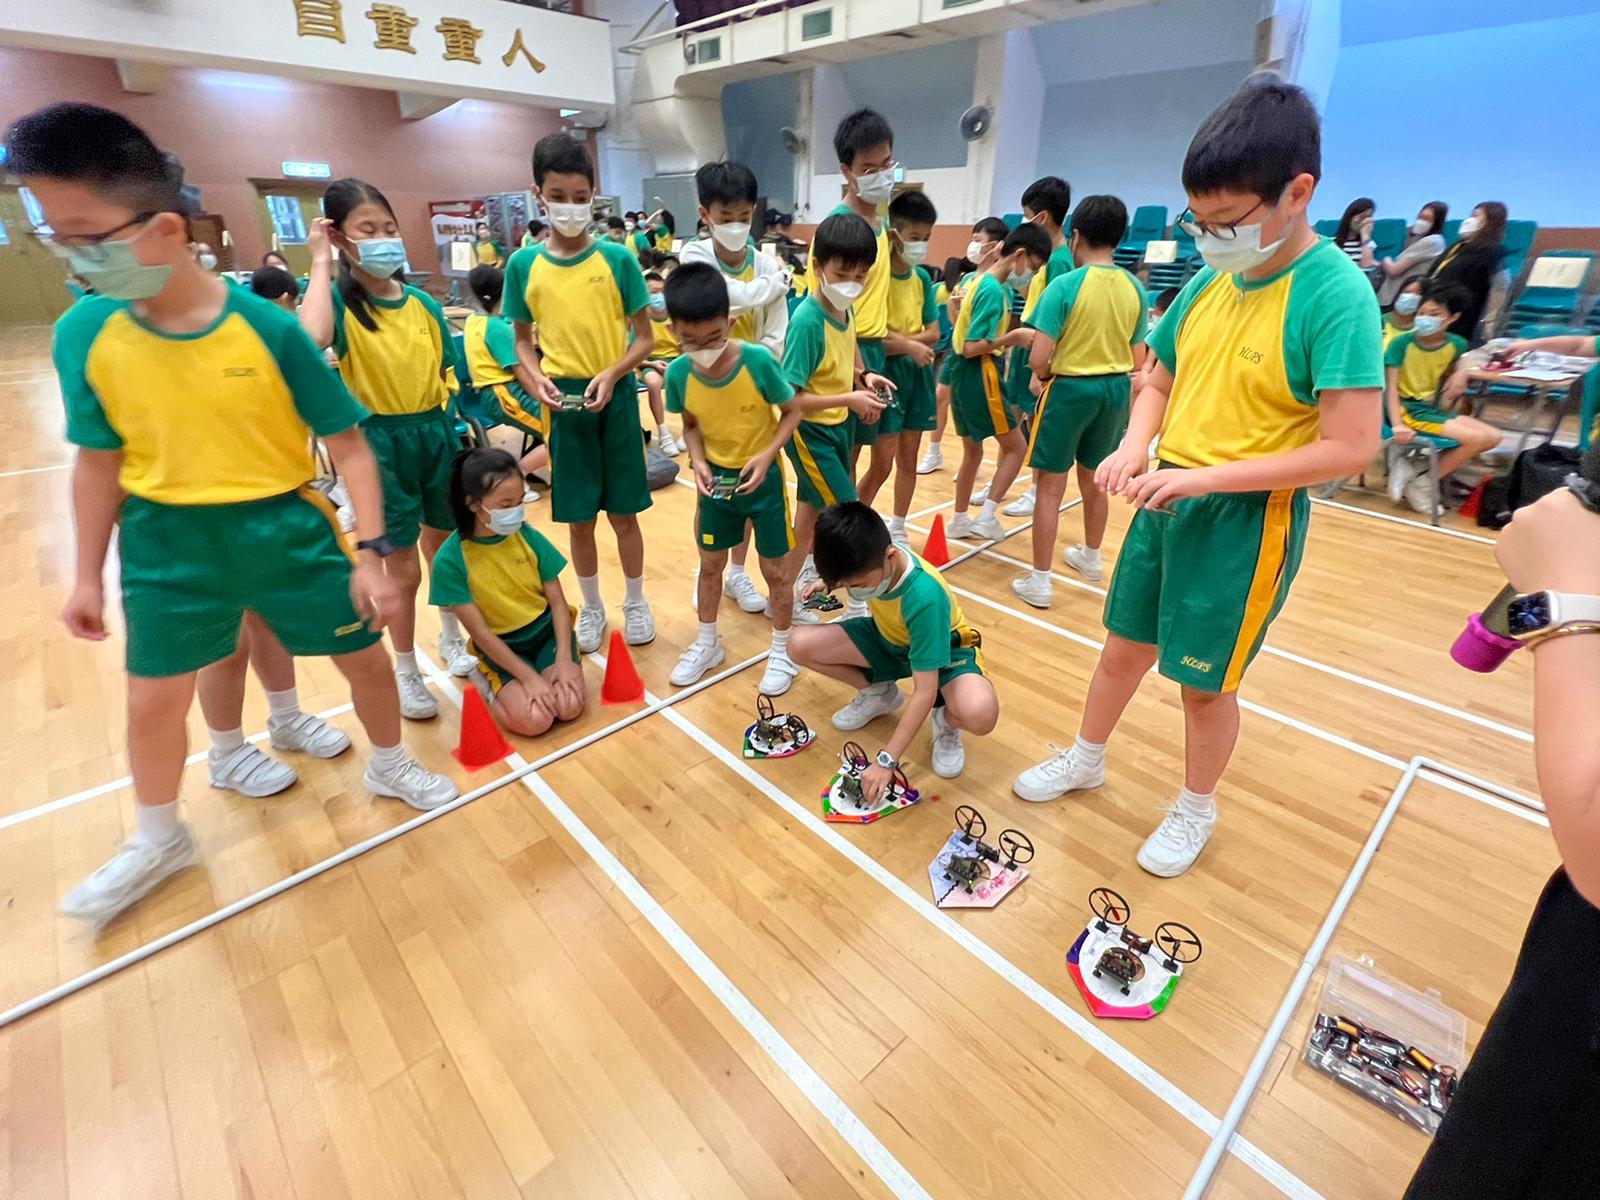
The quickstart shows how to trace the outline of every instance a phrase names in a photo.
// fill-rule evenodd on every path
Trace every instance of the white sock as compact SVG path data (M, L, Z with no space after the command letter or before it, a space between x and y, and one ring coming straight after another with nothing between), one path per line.
M211 742L211 753L216 757L220 758L240 748L245 744L242 728L224 731L207 728Z
M272 717L292 717L300 714L300 709L296 687L292 686L282 691L267 691L266 695L269 703L269 712Z
M906 534L906 516L894 515L888 523L888 528L893 541L904 541Z
M1073 752L1078 761L1092 766L1103 763L1105 755L1106 743L1095 744L1087 742L1081 735L1075 738Z
M667 425L661 424L656 427L656 431L658 438L664 436L671 436Z
M698 633L696 644L708 647L714 646L718 640L718 626L716 621L710 622L698 622Z
M1193 792L1186 786L1180 790L1177 803L1178 807L1187 814L1206 820L1215 820L1217 813L1215 801L1215 789L1208 793L1202 794Z
M395 655L395 670L396 674L408 673L413 674L421 674L417 661L415 651L401 652L397 651Z
M134 839L152 846L163 846L173 841L179 830L178 802L174 800L163 804L155 805L136 804L136 828Z
M461 630L456 614L440 609L441 638L459 639L461 635Z
M953 518L962 518L968 516L968 509L964 506L953 506L952 514Z
M1031 582L1040 585L1050 585L1052 581L1051 573L1048 569L1044 570L1035 569L1031 571Z
M603 608L604 604L601 595L598 575L584 576L577 577L583 601L585 607L596 608Z
M726 580L733 580L739 577L747 575L745 566L736 562L731 562L725 574Z
M1094 565L1099 565L1101 560L1101 551L1097 548L1090 548L1086 546L1081 546L1081 556L1085 559L1087 563Z
M405 763L407 757L402 744L391 747L372 746L370 763L373 770L381 774L391 774Z
M774 629L772 636L772 653L779 655L786 655L791 631L788 627L781 630Z
M1032 498L1036 498L1037 494L1037 485L1031 482L1026 492L1027 497Z
M980 514L980 520L988 520L996 517L997 505L997 501L991 498L986 500L983 505Z
M625 602L630 603L640 602L644 600L643 588L644 584L644 579L642 575L638 577L625 577ZM598 586L596 590L598 596Z

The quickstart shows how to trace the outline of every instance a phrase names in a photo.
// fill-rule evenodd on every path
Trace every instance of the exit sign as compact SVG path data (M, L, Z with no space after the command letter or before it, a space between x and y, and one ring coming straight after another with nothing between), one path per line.
M331 178L331 167L329 163L284 161L281 165L285 177L302 178L317 178L322 179Z

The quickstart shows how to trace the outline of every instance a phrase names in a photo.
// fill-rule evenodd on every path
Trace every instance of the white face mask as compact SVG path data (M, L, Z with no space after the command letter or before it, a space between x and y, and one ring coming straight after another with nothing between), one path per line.
M587 204L546 203L551 226L564 237L577 237L587 229L591 219L591 206Z
M1476 233L1481 228L1482 223L1479 217L1472 215L1462 221L1459 228L1459 234L1463 237L1468 237Z
M498 535L505 536L515 532L524 525L525 515L523 506L502 509L484 508L485 517L492 531Z
M1195 236L1196 248L1206 263L1220 273L1241 273L1258 267L1272 258L1284 244L1285 236L1265 246L1261 245L1263 222L1235 226L1231 238L1222 238L1204 232ZM1286 190L1277 203L1281 204L1288 194Z
M903 244L902 251L903 256L910 265L917 265L923 263L927 257L929 246L928 241L908 241Z
M1432 227L1432 222L1420 218L1409 225L1409 231L1414 235L1420 236L1428 233Z
M633 232L637 226L634 221L629 220L625 222L625 230L629 232Z
M712 367L727 349L728 343L725 341L710 347L686 350L685 352L695 366L705 369Z
M731 252L743 249L747 243L751 227L749 223L724 223L711 225L711 234L716 243L722 248Z
M862 200L875 205L883 203L889 199L894 187L893 170L883 170L863 174L857 177L856 181L858 193Z
M965 256L967 260L977 264L981 262L987 250L992 243L975 241L970 241L966 249Z
M821 291L836 308L849 309L864 291L864 284L847 280L835 283L823 279L820 283Z

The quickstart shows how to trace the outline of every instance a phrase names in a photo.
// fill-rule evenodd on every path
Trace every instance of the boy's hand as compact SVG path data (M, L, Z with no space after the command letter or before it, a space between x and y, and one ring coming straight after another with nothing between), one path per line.
M1130 502L1140 507L1161 510L1169 508L1172 503L1178 500L1207 494L1212 490L1214 478L1208 467L1151 471L1129 482L1122 492Z
M873 390L859 390L845 394L842 398L847 407L867 424L876 423L886 406Z
M865 389L875 392L879 389L885 389L892 394L897 391L897 386L884 375L873 372L864 372L862 376L862 383Z
M664 375L668 367L668 363L662 360L651 359L644 362L641 366L641 370L651 370Z
M310 253L313 265L327 265L333 262L332 245L329 232L334 224L329 218L319 217L313 220L307 230L306 245Z
M861 779L861 788L864 800L869 805L875 805L882 802L893 780L893 772L889 769L873 762L863 773Z
M1028 326L1020 326L1010 330L1001 337L999 345L1007 348L1031 347L1033 339L1034 330Z
M1412 443L1416 437L1416 432L1408 426L1391 422L1392 439L1396 444L1404 445Z
M802 604L829 590L820 579L812 579L800 590L799 599Z
M1094 475L1095 484L1111 495L1123 494L1129 483L1149 470L1149 459L1146 447L1129 447L1120 444L1117 449L1100 464Z
M581 705L586 700L586 690L581 667L574 660L558 659L554 666L552 681L554 690L559 698Z
M403 602L397 586L389 578L380 561L364 553L358 560L352 572L350 584L351 598L357 613L365 619L369 629L375 632L385 628L399 613Z
M558 386L543 373L533 374L532 380L533 386L531 393L533 397L547 406L558 410L562 409L565 402L565 397Z
M85 640L98 641L105 640L107 636L104 621L104 597L102 584L96 581L91 583L80 583L73 588L62 610L61 617L72 636Z
M772 460L770 456L764 454L751 459L740 472L739 482L735 489L736 494L747 495L757 490L764 481L770 468Z
M919 368L931 364L935 356L933 347L921 342L912 342L908 355Z
M1458 402L1464 394L1469 381L1465 367L1458 366L1446 379L1441 386L1440 393L1442 399L1452 404Z
M556 707L554 690L550 682L537 672L530 669L526 674L518 680L522 685L529 702L530 712L542 714L553 722L556 718Z
M712 499L715 478L714 473L706 460L700 459L692 463L693 471L698 494Z
M1043 393L1046 382L1036 375L1031 375L1029 383L1029 391L1031 395L1037 399L1041 397Z
M609 369L593 378L585 389L583 395L586 402L585 407L589 412L600 413L611 400L616 381L616 375Z
M1600 594L1600 518L1586 509L1570 490L1563 487L1520 509L1499 536L1494 552L1509 582L1522 593L1546 589L1581 594Z

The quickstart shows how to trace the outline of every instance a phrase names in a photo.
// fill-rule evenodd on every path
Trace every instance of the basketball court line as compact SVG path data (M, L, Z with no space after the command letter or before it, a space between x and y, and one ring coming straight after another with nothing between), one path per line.
M0 478L4 478L37 474L69 469L73 464L69 462L36 467L0 471Z
M1312 504L1412 528L1494 546L1495 539L1440 525L1436 526L1431 524L1336 501L1313 496L1309 498Z

